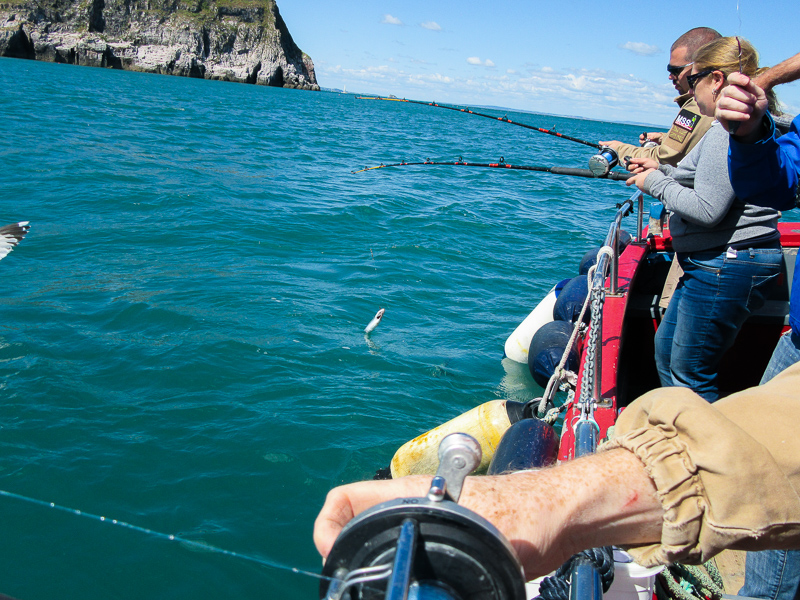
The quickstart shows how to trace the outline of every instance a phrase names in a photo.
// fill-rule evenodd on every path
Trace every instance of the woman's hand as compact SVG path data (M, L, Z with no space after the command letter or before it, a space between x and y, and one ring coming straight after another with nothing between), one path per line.
M644 170L639 168L637 174L629 178L626 182L627 186L635 185L638 189L646 193L648 193L644 186L645 180L649 174L655 170L652 168Z
M659 167L658 161L650 158L630 158L626 163L627 170L633 173L640 173L646 170L653 170Z

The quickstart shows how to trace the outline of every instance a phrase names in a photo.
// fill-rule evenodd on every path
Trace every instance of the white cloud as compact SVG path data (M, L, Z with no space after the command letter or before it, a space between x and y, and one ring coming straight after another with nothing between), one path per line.
M660 53L661 51L659 47L640 42L627 42L619 46L621 48L642 56L651 56Z
M577 76L571 73L565 76L570 80L572 87L576 89L581 90L585 89L587 85L587 81L585 76Z
M431 21L426 21L428 22L419 23L422 28L434 31L441 31L441 27L438 23Z
M478 57L468 57L466 60L467 63L472 65L489 67L490 68L495 66L494 62L488 59L483 61Z
M399 19L389 14L385 14L382 21L380 21L384 24L399 25L403 25L403 22Z
M343 84L350 90L457 104L505 106L514 109L555 114L574 115L618 121L637 121L645 123L668 125L674 117L673 90L667 83L653 83L625 74L609 71L574 68L558 69L547 67L532 67L516 73L501 72L496 69L471 69L467 66L460 75L422 72L413 69L405 70L396 63L384 64L355 69L319 64L316 70L321 85L341 88ZM475 66L486 66L486 61L472 56Z

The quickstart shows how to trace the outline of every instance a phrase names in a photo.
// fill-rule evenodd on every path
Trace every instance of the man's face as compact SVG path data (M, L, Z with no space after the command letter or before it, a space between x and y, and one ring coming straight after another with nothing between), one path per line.
M669 63L669 67L678 67L686 65L683 69L676 73L677 70L672 70L669 74L669 78L680 95L687 93L689 88L686 78L691 72L691 62L686 47L678 47L671 51Z

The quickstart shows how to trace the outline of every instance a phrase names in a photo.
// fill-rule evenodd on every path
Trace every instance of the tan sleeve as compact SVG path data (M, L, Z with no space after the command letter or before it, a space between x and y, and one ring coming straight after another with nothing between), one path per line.
M700 563L726 548L752 550L800 547L800 376L799 362L763 386L758 386L710 404L686 388L662 388L645 394L621 413L616 425L615 437L601 451L619 447L630 450L641 460L654 482L665 513L661 543L628 549L637 561L646 566L676 562Z
M651 158L656 160L661 164L668 164L674 166L694 147L713 124L714 118L700 115L696 101L692 98L684 104L675 119L668 133L664 134L661 145L646 148L636 145L622 144L616 151L621 161L626 155L635 158Z

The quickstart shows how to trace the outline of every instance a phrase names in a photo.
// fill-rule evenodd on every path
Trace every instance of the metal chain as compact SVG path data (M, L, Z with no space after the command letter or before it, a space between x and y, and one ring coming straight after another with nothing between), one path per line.
M581 393L579 402L584 405L588 402L590 391L593 387L596 375L595 370L596 359L595 358L597 343L600 333L598 325L601 322L600 317L605 298L605 290L602 288L592 288L590 292L591 294L591 321L592 325L589 332L584 365L584 369L581 384Z

